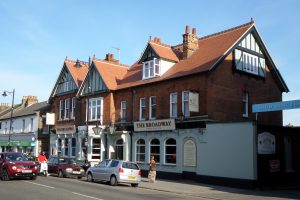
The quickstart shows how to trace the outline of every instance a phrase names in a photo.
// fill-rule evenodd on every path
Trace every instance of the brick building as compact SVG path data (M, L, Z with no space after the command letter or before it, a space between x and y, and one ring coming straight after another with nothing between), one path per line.
M195 27L191 31L188 25L182 37L182 44L172 45L164 44L160 38L149 39L140 58L130 67L119 63L111 54L107 54L104 60L93 58L88 71L80 86L76 87L76 108L75 129L72 134L77 136L76 156L82 158L85 141L87 147L85 158L94 164L106 158L116 158L135 161L139 163L145 174L148 169L149 155L154 155L158 163L158 177L184 177L195 178L201 181L218 183L223 182L246 187L253 186L257 180L256 137L257 124L282 126L282 111L260 114L258 118L251 112L251 105L255 103L282 101L282 93L289 90L274 63L255 26L253 21L250 22L215 34L202 37L198 36ZM54 112L68 112L64 106L57 102L65 96L57 95ZM58 120L58 124L65 123Z

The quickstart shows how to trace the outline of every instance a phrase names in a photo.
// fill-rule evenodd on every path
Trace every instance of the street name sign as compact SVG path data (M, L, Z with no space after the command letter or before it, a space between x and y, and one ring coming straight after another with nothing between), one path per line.
M281 110L294 109L300 108L300 100L292 100L290 101L275 102L271 103L255 104L252 105L252 111L253 113L264 112L277 111Z

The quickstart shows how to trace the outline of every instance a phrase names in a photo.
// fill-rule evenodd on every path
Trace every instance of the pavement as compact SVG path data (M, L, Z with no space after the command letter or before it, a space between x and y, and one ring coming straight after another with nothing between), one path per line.
M153 183L149 183L147 178L143 178L139 186L140 188L158 191L171 193L181 195L193 197L198 197L202 199L225 200L235 200L272 199L300 199L300 188L271 188L262 190L258 189L243 189L212 185L208 185L199 183L194 181L186 180L166 180L160 179Z

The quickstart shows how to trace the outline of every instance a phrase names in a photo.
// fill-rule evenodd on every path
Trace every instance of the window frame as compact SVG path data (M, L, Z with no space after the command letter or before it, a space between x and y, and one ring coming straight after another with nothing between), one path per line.
M149 150L150 151L149 156L149 160L150 162L150 157L153 156L154 156L157 163L160 163L161 162L161 158L160 154L161 150L161 145L160 147L161 143L160 140L158 138L154 138L150 140L149 147L150 147ZM152 147L158 147L159 152L157 153L152 153ZM152 144L153 139L154 140L158 140L159 144Z
M136 162L141 163L145 163L146 161L146 146L145 139L141 138L137 140L136 143ZM144 159L143 161L140 159L142 156L143 154ZM140 144L137 142L142 141L143 141L143 144ZM141 151L142 147L144 147L144 151L143 152Z
M143 80L156 77L161 75L160 59L156 58L154 58L148 61L143 62Z
M127 121L126 120L126 116L127 102L125 101L121 101L120 116L120 120L123 122Z
M147 98L143 97L141 98L140 99L140 110L139 117L140 121L144 121L146 118L146 99ZM142 106L142 101L144 101L144 103Z
M173 92L175 93L170 93L170 118L174 118L178 117L178 97L177 92ZM173 111L172 107L173 109L173 105L175 109L176 107L176 114L174 115ZM173 102L172 100L173 100L172 96L175 95L176 97L175 99L177 100Z
M182 113L184 117L190 117L189 104L189 91L183 91L182 94ZM185 94L187 94L187 99L185 99ZM185 112L186 110L187 108L187 113Z
M76 97L72 97L72 103L71 114L71 118L74 119L75 119L75 113L76 109L75 111L76 107Z
M102 141L100 137L94 137L96 138L92 138L91 154L91 160L101 160L102 157L101 152L102 154L101 149L101 143ZM95 147L95 142L93 141L98 140L99 140L99 147ZM99 153L94 153L94 150L99 150ZM100 158L97 158L98 157Z
M70 118L70 98L66 98L68 99L65 99L65 106L64 109L65 107L64 115L64 119L67 120Z
M92 98L88 100L88 102L87 109L88 107L87 116L87 120L90 121L96 121L100 120L100 121L102 125L103 113L103 97L99 97L97 98ZM95 102L95 105L93 105L93 102ZM99 105L98 103L99 100Z
M64 110L65 103L64 105L64 100L60 100L59 103L60 101L59 106L59 120L63 120L64 118L64 112L65 108Z
M249 117L249 93L247 92L243 92L242 99L242 110L243 108L242 113L243 113L242 116L246 118Z
M164 145L164 164L167 165L176 165L177 163L177 143L176 139L172 138L167 138L169 139L165 140ZM175 154L175 163L171 163L167 162L167 156L174 156ZM175 147L175 153L176 154L172 153L173 154L167 153L167 148L169 147ZM167 141L170 140L172 140L170 139L175 140L175 144L167 144Z
M156 119L156 96L150 96L149 99L149 119ZM154 102L153 104L153 100L154 98Z

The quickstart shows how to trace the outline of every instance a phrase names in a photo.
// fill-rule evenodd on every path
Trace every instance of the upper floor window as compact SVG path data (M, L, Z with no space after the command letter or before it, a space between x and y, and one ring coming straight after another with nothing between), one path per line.
M88 110L87 117L88 115L88 120L100 120L101 122L102 118L103 109L102 111L103 98L101 96L100 98L90 99L89 100Z
M65 119L69 119L70 107L70 99L68 98L66 99L65 100L65 114L64 112L65 116L64 117Z
M59 115L59 120L62 120L64 117L65 105L64 100L60 100Z
M154 60L151 60L143 62L143 79L146 79L155 77L160 75L160 63L159 59L155 58L152 59Z
M151 119L155 119L156 117L156 98L155 96L151 96L149 99L149 118Z
M75 111L76 103L76 99L74 96L72 99L72 109L71 114L72 112L71 117L73 119L75 119Z
M174 117L173 118L178 116L177 113L177 93L171 93L170 96L170 117Z
M86 94L98 91L103 91L107 89L103 80L99 73L95 68L96 67L92 67L92 68L88 74L87 76L87 80L83 88L83 94Z
M30 121L30 126L29 131L32 132L33 132L33 118L31 118Z
M185 117L189 117L190 116L189 107L189 91L186 91L182 92L182 112Z
M140 98L140 120L145 120L146 114L146 99L144 98Z
M58 84L57 92L56 92L57 94L66 92L76 89L76 86L70 73L65 68L64 71L63 71Z
M126 121L126 101L122 101L121 104L121 114L120 112L121 121Z
M248 117L248 106L249 96L247 92L244 92L243 95L242 99L243 109L243 117Z

